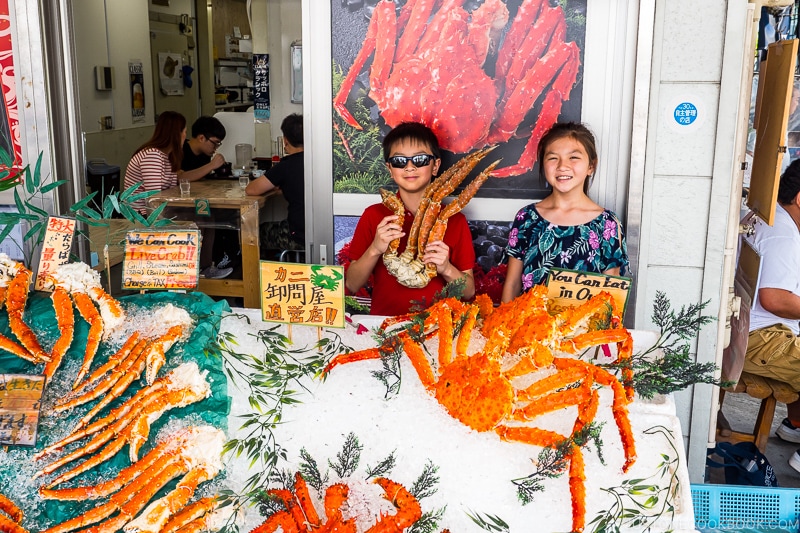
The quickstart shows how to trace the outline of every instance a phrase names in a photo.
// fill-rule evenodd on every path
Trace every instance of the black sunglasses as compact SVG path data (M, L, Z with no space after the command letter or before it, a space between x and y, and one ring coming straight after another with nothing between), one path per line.
M410 157L397 155L390 157L386 160L392 167L401 169L406 167L409 161L416 167L424 167L429 165L436 157L429 154L419 154Z

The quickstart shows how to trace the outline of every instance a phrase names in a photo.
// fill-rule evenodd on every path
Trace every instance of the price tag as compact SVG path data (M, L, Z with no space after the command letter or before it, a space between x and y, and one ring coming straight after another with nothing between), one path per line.
M311 326L341 328L345 328L344 313L344 270L342 266L316 265L260 261L261 270L260 274L262 301L262 317L264 321Z
M133 230L126 234L123 270L122 289L127 290L160 289L190 289L196 287L199 275L199 259L200 237L199 230L161 230L143 231Z
M0 374L0 444L34 446L36 442L38 423L45 378L44 375Z
M36 277L35 290L46 290L46 280L58 267L69 262L69 255L72 245L75 227L75 219L62 217L50 216L47 223L47 228L42 246L40 259Z

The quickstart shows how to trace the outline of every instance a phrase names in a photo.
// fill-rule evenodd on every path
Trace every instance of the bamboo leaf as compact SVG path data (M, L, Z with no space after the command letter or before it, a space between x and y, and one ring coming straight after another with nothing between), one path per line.
M43 155L43 152L40 152L38 156L37 160L33 174L33 185L34 189L39 189L41 182L41 167Z
M15 188L14 193L14 198L18 213L23 214L28 212L25 209L24 204L19 194L19 190Z
M58 180L51 183L49 183L45 185L41 188L40 192L44 194L62 185L67 183L67 180Z
M98 193L96 191L91 193L76 203L72 205L69 209L70 212L77 212L83 210L87 206Z
M25 204L28 208L32 212L36 213L42 217L46 218L50 215L46 211L36 206L30 202L26 200Z
M43 229L43 222L40 221L31 227L25 235L24 238L26 241L32 238L38 232L42 229ZM36 243L38 244L39 240L40 239L36 239Z

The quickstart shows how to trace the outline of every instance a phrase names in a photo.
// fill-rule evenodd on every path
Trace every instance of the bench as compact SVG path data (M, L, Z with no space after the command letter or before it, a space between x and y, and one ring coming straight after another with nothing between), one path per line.
M741 432L732 430L720 411L718 419L716 437L717 441L736 443L741 442L753 442L761 452L765 453L767 443L771 429L777 402L788 404L798 400L800 393L794 390L787 384L773 379L743 372L734 388L721 391L720 404L726 393L745 393L754 398L762 400L752 433Z

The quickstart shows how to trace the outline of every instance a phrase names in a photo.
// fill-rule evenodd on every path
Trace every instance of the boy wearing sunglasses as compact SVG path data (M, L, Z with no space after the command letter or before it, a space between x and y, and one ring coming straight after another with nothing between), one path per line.
M398 125L387 134L382 143L386 166L398 188L398 194L407 209L402 221L380 202L368 207L360 218L351 243L351 253L355 260L349 265L345 279L347 288L354 293L366 284L372 274L374 278L373 283L371 315L398 315L408 313L411 306L417 301L430 306L434 296L446 283L462 277L467 278L463 298L468 299L474 295L474 282L472 270L475 260L471 234L465 217L459 213L450 218L443 240L427 243L422 260L436 265L438 275L423 288L414 289L401 285L385 268L382 257L391 241L400 238L399 251L404 251L412 223L426 187L438 173L441 163L438 140L431 129L421 123L407 122Z

